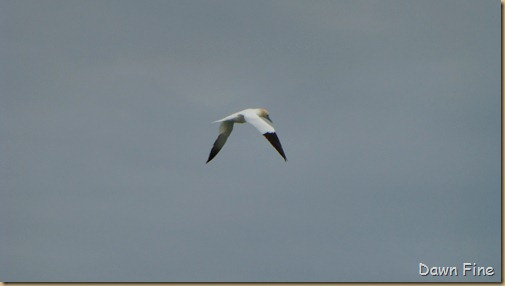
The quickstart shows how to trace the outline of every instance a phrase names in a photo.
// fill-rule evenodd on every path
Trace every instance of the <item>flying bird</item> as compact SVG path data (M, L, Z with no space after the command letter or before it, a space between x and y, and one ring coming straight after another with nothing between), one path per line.
M213 122L213 123L220 122L219 131L219 135L215 141L209 155L208 159L206 163L210 162L219 152L226 142L232 131L234 123L244 123L246 122L252 124L265 137L284 159L286 162L287 160L281 144L272 125L272 121L269 116L269 112L263 108L256 108L254 109L246 109L228 116L222 119Z

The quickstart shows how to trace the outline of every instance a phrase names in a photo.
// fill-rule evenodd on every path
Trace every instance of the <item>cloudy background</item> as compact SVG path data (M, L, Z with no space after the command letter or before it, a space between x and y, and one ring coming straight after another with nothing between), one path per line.
M270 282L393 281L476 281L469 276L429 278L418 275L419 262L434 266L458 266L467 261L495 268L495 276L475 279L488 282L501 280L500 99L500 1L200 1L0 1L0 281L149 282L173 281ZM219 126L211 122L244 108L268 107L289 161L285 162L251 125L238 125L221 153L210 164L205 163Z

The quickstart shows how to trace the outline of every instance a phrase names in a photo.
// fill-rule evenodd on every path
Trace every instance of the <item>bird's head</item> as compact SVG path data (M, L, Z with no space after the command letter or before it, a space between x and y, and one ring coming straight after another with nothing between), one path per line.
M258 108L257 115L266 119L271 122L273 121L270 119L268 110L267 110L264 108Z

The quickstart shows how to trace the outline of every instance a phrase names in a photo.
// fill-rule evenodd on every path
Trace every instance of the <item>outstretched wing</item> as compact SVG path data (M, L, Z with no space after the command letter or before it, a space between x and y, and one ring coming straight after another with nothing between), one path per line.
M253 125L271 144L278 152L284 159L286 162L287 160L279 139L271 123L260 117L256 115L249 115L245 116L245 120L249 123Z
M219 130L219 134L217 138L214 143L209 155L208 159L206 163L210 162L219 152L226 142L233 129L233 124L235 124L231 121L222 121L220 125Z

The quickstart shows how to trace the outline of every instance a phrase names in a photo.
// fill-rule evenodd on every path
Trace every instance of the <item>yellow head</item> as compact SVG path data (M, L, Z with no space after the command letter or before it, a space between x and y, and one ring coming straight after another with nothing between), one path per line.
M268 109L267 111L265 108L258 108L257 115L261 117L266 118L268 121L272 122L271 118L270 120Z

